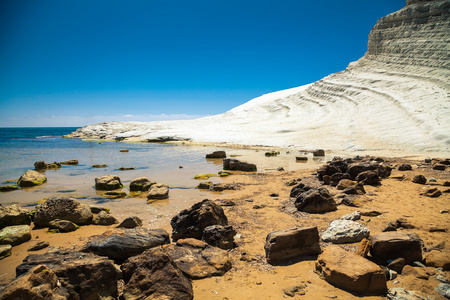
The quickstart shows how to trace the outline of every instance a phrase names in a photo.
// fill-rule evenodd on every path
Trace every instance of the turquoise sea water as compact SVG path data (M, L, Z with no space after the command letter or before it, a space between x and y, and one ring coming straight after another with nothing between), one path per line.
M109 207L118 219L124 218L130 215L137 215L147 222L155 224L166 217L169 218L178 212L203 199L214 197L217 193L195 189L200 181L193 179L196 174L203 173L217 174L222 168L222 159L210 160L205 158L206 154L218 150L225 150L228 155L236 155L238 159L258 164L258 171L272 171L281 166L288 170L304 168L315 168L320 162L310 159L308 164L295 163L295 153L283 153L277 157L265 157L265 151L211 147L161 144L112 142L75 139L67 139L62 137L78 128L0 128L0 185L6 185L8 181L16 181L28 169L34 170L34 162L43 160L48 163L76 159L80 162L75 166L62 165L61 169L44 171L48 179L47 183L38 187L19 190L0 194L0 204L7 205L14 203L31 209L40 201L46 198L65 195L75 197L81 202L91 205L100 205ZM104 175L118 175L124 185L123 191L129 194L128 185L135 178L146 177L153 181L168 184L170 188L169 199L148 205L144 194L139 197L128 197L117 200L109 200L102 196L102 192L94 189L95 178ZM93 164L106 164L107 168L92 168ZM121 167L134 167L137 169L126 171L119 171ZM223 181L218 177L211 177L210 181L217 182ZM119 149L128 149L129 153L122 153Z

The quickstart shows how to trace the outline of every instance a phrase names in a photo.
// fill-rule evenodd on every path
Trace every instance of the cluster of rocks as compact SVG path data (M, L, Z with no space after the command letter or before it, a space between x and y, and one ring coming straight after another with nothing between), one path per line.
M221 276L232 267L231 260L226 250L234 247L233 237L236 233L228 222L222 208L209 200L205 200L178 214L172 220L172 238L175 243L171 244L169 234L163 229L129 228L117 228L91 238L79 249L72 251L59 250L40 254L28 255L16 269L17 278L2 290L0 299L93 299L104 298L139 299L143 298L162 299L193 299L192 280L215 276ZM82 205L77 206L69 199L62 199L57 203L56 199L51 199L44 207L54 207L44 215L40 208L35 215L40 226L48 226L55 218L70 219L81 225L93 221L89 209ZM12 222L10 217L0 218L0 222ZM17 211L18 207L11 207L8 211ZM64 210L59 208L67 204ZM106 212L100 209L99 214ZM132 217L128 223L133 223ZM117 286L124 286L121 290Z

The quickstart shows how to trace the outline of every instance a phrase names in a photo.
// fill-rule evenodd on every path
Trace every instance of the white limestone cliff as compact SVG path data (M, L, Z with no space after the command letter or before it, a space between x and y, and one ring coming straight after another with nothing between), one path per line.
M369 33L368 51L360 60L350 63L346 70L326 77L312 84L268 94L254 99L223 114L194 120L140 123L136 122L109 122L86 126L69 135L71 137L150 141L155 140L186 139L203 142L292 147L307 149L321 148L333 150L360 150L375 149L414 152L449 152L450 148L450 0L407 0L406 7L380 19Z

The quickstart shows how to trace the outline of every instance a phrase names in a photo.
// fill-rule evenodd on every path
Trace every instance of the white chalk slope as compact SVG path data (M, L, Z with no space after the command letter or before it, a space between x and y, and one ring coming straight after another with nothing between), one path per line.
M98 137L131 140L144 140L167 137L204 142L225 142L237 144L278 146L305 149L323 148L333 150L371 150L375 149L420 152L428 151L449 152L450 142L450 0L431 1L408 0L404 9L380 19L370 33L367 53L359 61L351 63L346 70L326 77L312 84L268 94L254 99L223 114L194 120L141 123L137 122L110 122L87 126L71 134L72 137Z

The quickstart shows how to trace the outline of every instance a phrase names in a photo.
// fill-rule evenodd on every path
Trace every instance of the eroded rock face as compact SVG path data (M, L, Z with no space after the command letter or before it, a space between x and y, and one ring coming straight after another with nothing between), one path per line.
M20 225L28 225L32 222L29 216L29 212L25 209L22 208L15 204L7 207L0 206L0 229L1 229L7 226Z
M302 228L296 227L298 228L293 228L280 230L270 233L266 238L265 248L266 258L269 263L276 263L300 258L303 256L313 256L319 254L321 250L319 242L319 236L317 227Z
M101 177L95 178L95 188L98 190L110 190L121 189L123 186L119 177L114 175L106 175Z
M180 270L188 277L192 279L199 279L214 276L221 276L227 272L232 266L230 258L227 251L212 246L202 241L191 238L178 240L176 244L164 245L162 248L172 259Z
M27 170L19 179L17 183L21 187L31 187L39 185L41 185L47 182L47 177L44 175L32 170Z
M58 219L63 220L67 220L72 222L78 225L87 225L91 223L93 216L90 207L87 205L82 204L73 198L69 197L53 197L48 199L45 203L41 204L36 207L36 213L34 217L34 223L36 227L47 227L51 221Z
M134 228L132 229L116 229L108 231L101 235L95 237L83 246L82 251L87 252L91 252L117 260L124 260L132 256L138 255L148 249L165 244L170 243L169 235L165 230L161 229Z
M326 248L318 258L316 264L316 269L323 277L326 281L341 288L351 291L371 294L374 293L384 293L387 291L386 278L383 271L379 266L364 258L352 252L349 252L336 245L331 245Z
M228 225L228 220L224 212L222 207L209 200L203 200L203 201L195 204L190 208L182 211L171 220L171 225L173 229L172 234L172 239L176 242L178 239L193 238L201 240L205 228L212 225L220 225L224 226Z
M170 256L159 247L145 251L140 255L129 258L121 267L125 284L123 296L124 299L172 299L189 300L193 299L193 289L191 283L178 268Z
M371 251L372 256L385 261L400 258L404 258L407 265L415 261L422 261L422 255L421 240L417 234L407 233L403 233L395 231L389 231L376 234L371 237L371 242L372 246Z
M327 189L323 188L319 188L315 189L312 189L300 194L295 201L295 205L298 210L309 213L323 213L335 210L336 208L336 203L333 197Z
M21 265L16 268L16 275L19 276L27 272L31 269L38 265L44 265L52 270L56 275L62 286L66 289L64 297L70 299L99 299L99 297L111 297L115 298L118 296L117 279L121 276L119 272L112 261L105 257L101 257L90 253L74 252L53 252L55 253L36 254L27 256Z

